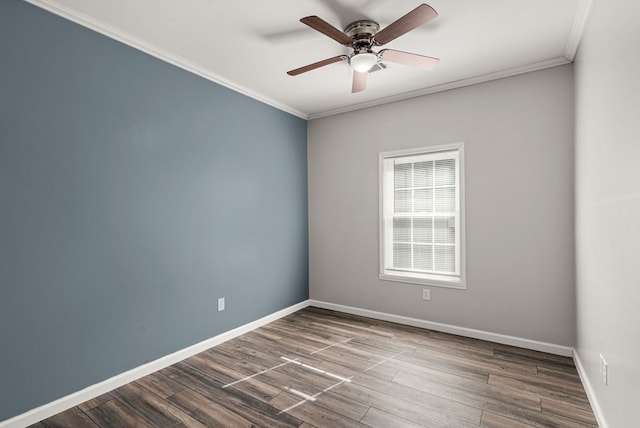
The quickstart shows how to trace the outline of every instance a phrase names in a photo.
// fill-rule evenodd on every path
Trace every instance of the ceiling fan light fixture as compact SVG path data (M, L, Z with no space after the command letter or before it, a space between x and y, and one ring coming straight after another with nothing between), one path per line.
M299 21L352 50L350 55L344 54L313 63L287 72L289 76L294 76L342 61L347 61L354 70L353 76L352 94L365 90L368 73L386 68L384 62L393 62L414 67L423 70L430 70L438 63L439 59L390 49L383 49L378 52L373 51L372 48L384 45L413 30L438 16L437 12L430 6L423 3L408 13L394 21L381 30L377 22L367 19L363 19L352 22L342 31L315 15L304 17Z
M359 52L351 56L349 60L350 64L355 71L360 72L366 72L370 70L377 62L377 55L371 51L367 51L363 52Z

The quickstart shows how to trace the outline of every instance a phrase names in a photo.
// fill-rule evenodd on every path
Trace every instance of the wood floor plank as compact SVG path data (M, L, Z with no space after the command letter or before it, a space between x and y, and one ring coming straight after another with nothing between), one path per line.
M417 337L428 336L433 331L431 330L419 327L401 324L389 321L367 318L372 326L371 328L394 337Z
M264 373L258 376L260 380L271 385L280 385L282 391L289 392L292 390L298 391L309 396L314 396L316 404L338 414L358 421L367 411L369 406L335 393L339 389L333 389L343 381L334 377L326 376L310 371L287 371L282 368ZM330 372L330 374L339 376L338 371ZM305 374L309 376L300 376Z
M580 395L584 394L584 389L579 385L561 380L552 378L538 376L524 375L520 375L511 373L509 376L490 374L489 379L490 384L518 389L531 391L535 393L540 393L540 391L553 391L570 395Z
M343 385L336 393L365 403L400 418L428 427L451 428L463 428L478 427L481 414L481 409L474 409L455 403L450 403L428 394L418 393L411 396L404 394L388 394L354 383Z
M381 380L388 381L390 382L397 373L397 369L379 359L377 359L356 365L351 361L340 358L340 356L330 352L328 352L322 356L326 359L320 363L319 367L332 371L340 373L349 373L358 374L365 373L371 376L374 376Z
M495 344L495 354L506 354L517 355L528 358L531 358L540 363L545 362L556 365L570 368L574 367L573 361L570 357L552 354L538 351L501 344Z
M349 370L360 371L374 364L367 360L363 360L359 358L355 358L350 355L350 353L346 352L341 348L337 347L333 347L314 355L319 361L319 363L324 362L332 362Z
M506 426L519 426L517 423L527 426L539 428L557 427L568 428L595 428L595 425L587 424L562 416L544 411L536 411L520 408L492 408L483 410L483 417L485 417L485 425L491 426L493 424L498 426L502 423ZM509 424L512 419L518 422Z
M149 392L137 383L133 382L116 389L110 393L114 397L155 426L173 426L180 425L198 428L205 428L205 425L194 419L176 407L170 402Z
M211 427L234 427L243 428L256 427L257 425L238 414L219 404L214 400L208 398L186 387L180 392L168 398L173 404L204 424Z
M370 406L355 400L340 395L331 391L327 391L318 396L316 403L317 405L328 409L336 413L354 420L360 420L368 410Z
M569 394L561 392L550 391L543 389L539 389L537 393L543 398L548 398L555 401L563 403L567 405L579 408L588 411L592 411L590 403L586 394L579 394L573 393Z
M254 342L249 342L237 347L224 349L217 347L201 353L201 355L213 360L224 366L245 374L249 375L261 370L281 364L282 350L273 354L253 349L248 345L255 346Z
M324 358L326 353L329 353L335 356L353 361L356 364L365 364L373 358L377 356L383 357L393 354L371 346L364 346L352 340L344 345L337 345L322 351L323 354L318 357L320 358Z
M257 377L261 381L274 386L278 385L278 394L284 390L294 389L305 393L311 395L318 393L340 382L338 379L326 377L314 372L306 370L287 370L287 365L276 370L272 370L261 374Z
M598 428L595 426L578 422L574 420L551 414L544 412L534 412L522 409L515 412L511 412L507 414L501 414L501 416L506 417L536 428L547 428L551 427L564 428Z
M177 426L320 428L331 427L484 428L595 428L595 418L572 360L564 357L317 308L308 307L217 346L38 423L33 428L62 427L154 427Z
M321 354L312 355L306 354L289 354L286 349L274 347L273 344L262 343L252 340L249 342L243 342L244 351L232 351L226 350L220 354L217 349L211 350L204 353L209 357L227 366L231 365L237 370L248 376L266 369L280 365L286 362L282 357L298 360L310 365L319 367L325 360L317 356ZM356 367L361 367L363 362L357 361L352 364ZM255 348L259 348L267 352L257 351ZM340 356L335 359L345 359ZM323 350L323 354L327 352Z
M356 332L360 331L367 335L368 333L381 334L387 336L392 335L388 333L378 333L372 327L376 325L386 323L382 321L357 315L313 307L309 307L304 310L299 312L299 316L304 317L318 317L314 321L318 322L322 325L329 327L335 324L339 326L345 326L351 332Z
M288 332L295 335L303 335L313 337L319 341L323 341L327 344L340 341L349 337L352 335L337 334L309 322L304 317L290 317L292 318L280 319L264 327L275 332Z
M581 380L577 371L578 370L572 369L574 370L551 368L552 367L537 365L537 373L539 376L543 376L555 378L560 379L577 384L577 385L581 385Z
M410 354L414 352L417 348L416 346L404 343L400 341L394 341L388 339L368 342L366 339L356 338L348 343L346 346L340 347L352 352L356 351L360 353L365 357L369 353L367 360L371 360L374 357L378 357L379 359L392 357L401 353Z
M598 428L598 426L596 425L579 422L572 419L553 414L544 411L540 413L544 416L538 420L542 421L536 426L542 428L546 428L550 426L557 426L561 428Z
M434 359L422 357L412 354L401 354L394 359L406 362L416 365L439 370L444 372L466 377L477 380L483 378L488 380L489 374L487 371L472 364L461 364L442 358Z
M541 411L540 396L526 391L507 390L490 384L475 382L466 382L462 385L454 385L450 383L444 384L439 382L435 382L427 377L407 373L400 371L394 379L394 382L419 390L425 391L435 395L472 406L489 409L496 408L502 409L506 406L510 406Z
M104 403L113 399L113 397L107 393L106 393L78 405L78 408L83 411L86 412Z
M431 383L423 381L420 377L399 373L395 381L402 385L437 396L441 399L448 400L468 406L485 410L490 410L500 413L520 412L526 410L537 412L541 411L539 398L535 399L524 399L520 397L513 397L507 392L496 389L490 392L486 391L482 393L473 392L445 385Z
M222 385L186 364L179 363L162 370L165 375L197 392L213 401L218 403L237 414L261 427L298 427L302 422L286 414L278 415L279 410L268 404L233 388L221 389Z
M318 350L326 347L325 343L320 343L314 342L310 344L300 338L300 340L290 337L284 337L275 342L260 334L251 334L252 332L236 338L238 343L251 349L279 358L284 354L288 354L289 357L314 355Z
M411 359L401 359L399 357L385 361L384 366L398 371L402 371L426 377L444 384L449 384L463 386L469 382L474 383L488 383L489 374L485 373L476 374L467 372L463 373L452 371L443 370L439 368L430 367L423 364L417 364L415 358Z
M314 339L314 338L301 336L297 337L283 332L280 336L276 343L280 346L284 346L288 349L303 355L308 355L328 345L328 342ZM269 336L263 333L267 330L252 331L253 335L270 342Z
M439 360L453 364L475 368L484 372L497 374L499 375L524 374L537 375L537 366L524 365L503 360L498 360L486 355L468 354L466 356L460 355L456 355L438 350L430 349L422 347L416 350L413 355L420 359Z
M124 404L115 399L112 399L96 407L87 412L88 416L100 427L126 427L149 428L154 428L154 426L144 418Z
M466 349L474 350L479 353L493 354L496 348L497 344L478 339L471 338L443 332L431 331L429 337L435 341L439 341L447 347L458 347Z
M542 410L545 412L561 416L591 425L597 425L597 422L593 413L590 409L588 410L578 407L572 406L562 402L543 397L541 399Z
M400 418L384 411L371 407L360 421L371 427L376 428L387 428L391 427L398 428L425 428L425 426L406 420Z
M355 400L361 400L363 396L368 398L362 402L393 414L392 408L382 407L394 402L397 406L409 405L409 410L418 408L417 413L445 415L444 421L450 419L447 415L456 415L455 419L464 422L479 423L481 410L473 407L418 390L400 384L396 382L390 382L382 380L376 375L367 372L356 374L353 378L352 383L346 384L335 390L335 393L349 397ZM439 415L436 421L443 422ZM415 422L421 423L414 419L406 418ZM386 398L387 403L381 404ZM371 398L377 400L372 402Z
M216 363L217 362L201 355L197 355L184 361L183 364L188 365L202 372L210 379L215 380L220 387L237 381L245 377L245 374ZM259 400L268 401L280 392L280 389L265 383L254 377L246 380L246 381L236 385L235 389L239 390L246 394L254 397Z
M298 405L301 401L301 397L287 392L283 392L269 402L271 405L305 422L318 427L347 428L366 428L366 426L360 422L344 416L318 405L313 402L305 402L304 404Z
M387 340L391 343L399 342L406 345L410 345L415 348L427 345L434 342L429 336L426 332L420 335L414 333L402 334L400 332Z
M334 413L356 421L362 418L369 408L369 405L357 401L331 391L327 391L315 396L314 404L318 406L329 410ZM298 396L298 400L302 399Z
M158 373L152 373L152 374L137 380L136 383L160 397L167 398L181 391L186 387Z
M373 328L373 324L366 320L354 318L347 320L341 320L336 317L331 318L313 319L309 320L310 325L318 328L322 328L334 334L348 336L359 336L375 338L376 337L392 337L392 335L378 329Z
M81 410L77 407L74 407L45 420L41 423L47 428L65 428L69 427L88 428L97 428L97 425Z
M494 357L494 350L493 345L476 339L464 338L460 338L460 336L435 332L431 332L426 338L422 338L417 345L418 349L420 347L450 354L464 356L473 355L489 357Z
M293 364L289 364L264 374L263 378L272 377L280 377L284 379L284 375L287 375L286 379L290 379L294 378L305 384L316 389L323 390L339 382L344 378L350 378L349 374L327 370L306 364L302 365ZM303 364L304 360L298 361Z
M235 344L224 347L217 347L193 356L192 359L205 359L218 365L240 372L244 370L254 371L258 368L265 368L274 366L282 363L281 355L281 351L272 355L250 347L245 343Z
M476 354L479 356L493 357L493 351L491 348L479 347L469 344L454 342L448 343L444 340L438 338L434 338L430 336L424 336L419 338L413 337L406 338L401 336L392 338L392 341L397 341L412 345L417 348L424 348L442 352L454 355L466 356Z
M480 426L483 428L533 428L533 426L489 411L484 410L482 416L482 418Z
M264 327L265 331L272 331L277 332L280 337L277 343L290 344L301 347L305 353L308 354L315 352L317 350L349 338L346 337L331 335L327 335L319 336L316 332L303 329L291 329L278 327L276 326L268 325Z

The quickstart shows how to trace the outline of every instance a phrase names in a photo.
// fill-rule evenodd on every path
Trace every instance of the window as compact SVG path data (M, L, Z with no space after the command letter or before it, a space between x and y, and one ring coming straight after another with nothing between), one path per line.
M463 148L461 144L449 145L380 154L380 278L386 280L462 288L466 288L464 271Z

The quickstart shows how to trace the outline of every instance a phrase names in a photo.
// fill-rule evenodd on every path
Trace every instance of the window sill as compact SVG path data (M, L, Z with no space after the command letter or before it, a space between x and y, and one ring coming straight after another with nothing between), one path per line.
M425 275L417 276L414 274L405 274L397 272L392 273L379 273L379 279L387 281L424 285L460 289L466 289L466 281L460 278L452 278L435 275Z

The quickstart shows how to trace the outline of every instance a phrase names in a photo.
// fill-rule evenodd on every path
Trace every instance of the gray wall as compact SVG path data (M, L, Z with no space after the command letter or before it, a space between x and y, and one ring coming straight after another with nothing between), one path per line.
M310 295L312 299L564 345L573 346L575 334L573 195L573 66L564 66L345 114L310 121L308 130L309 182ZM421 301L421 286L378 280L378 152L450 143L465 142L466 184L467 291L432 287L431 301Z
M0 1L0 421L102 380L308 298L306 122L197 77L17 0ZM216 298L227 298L227 311L216 313Z
M595 0L576 62L576 161L577 319L578 333L577 350L609 427L613 428L637 426L640 418L640 371L638 363L640 351L640 81L638 74L640 67L640 28L636 20L640 13L640 3L632 0L605 1ZM609 364L610 378L609 385L605 387L599 375L601 352Z

